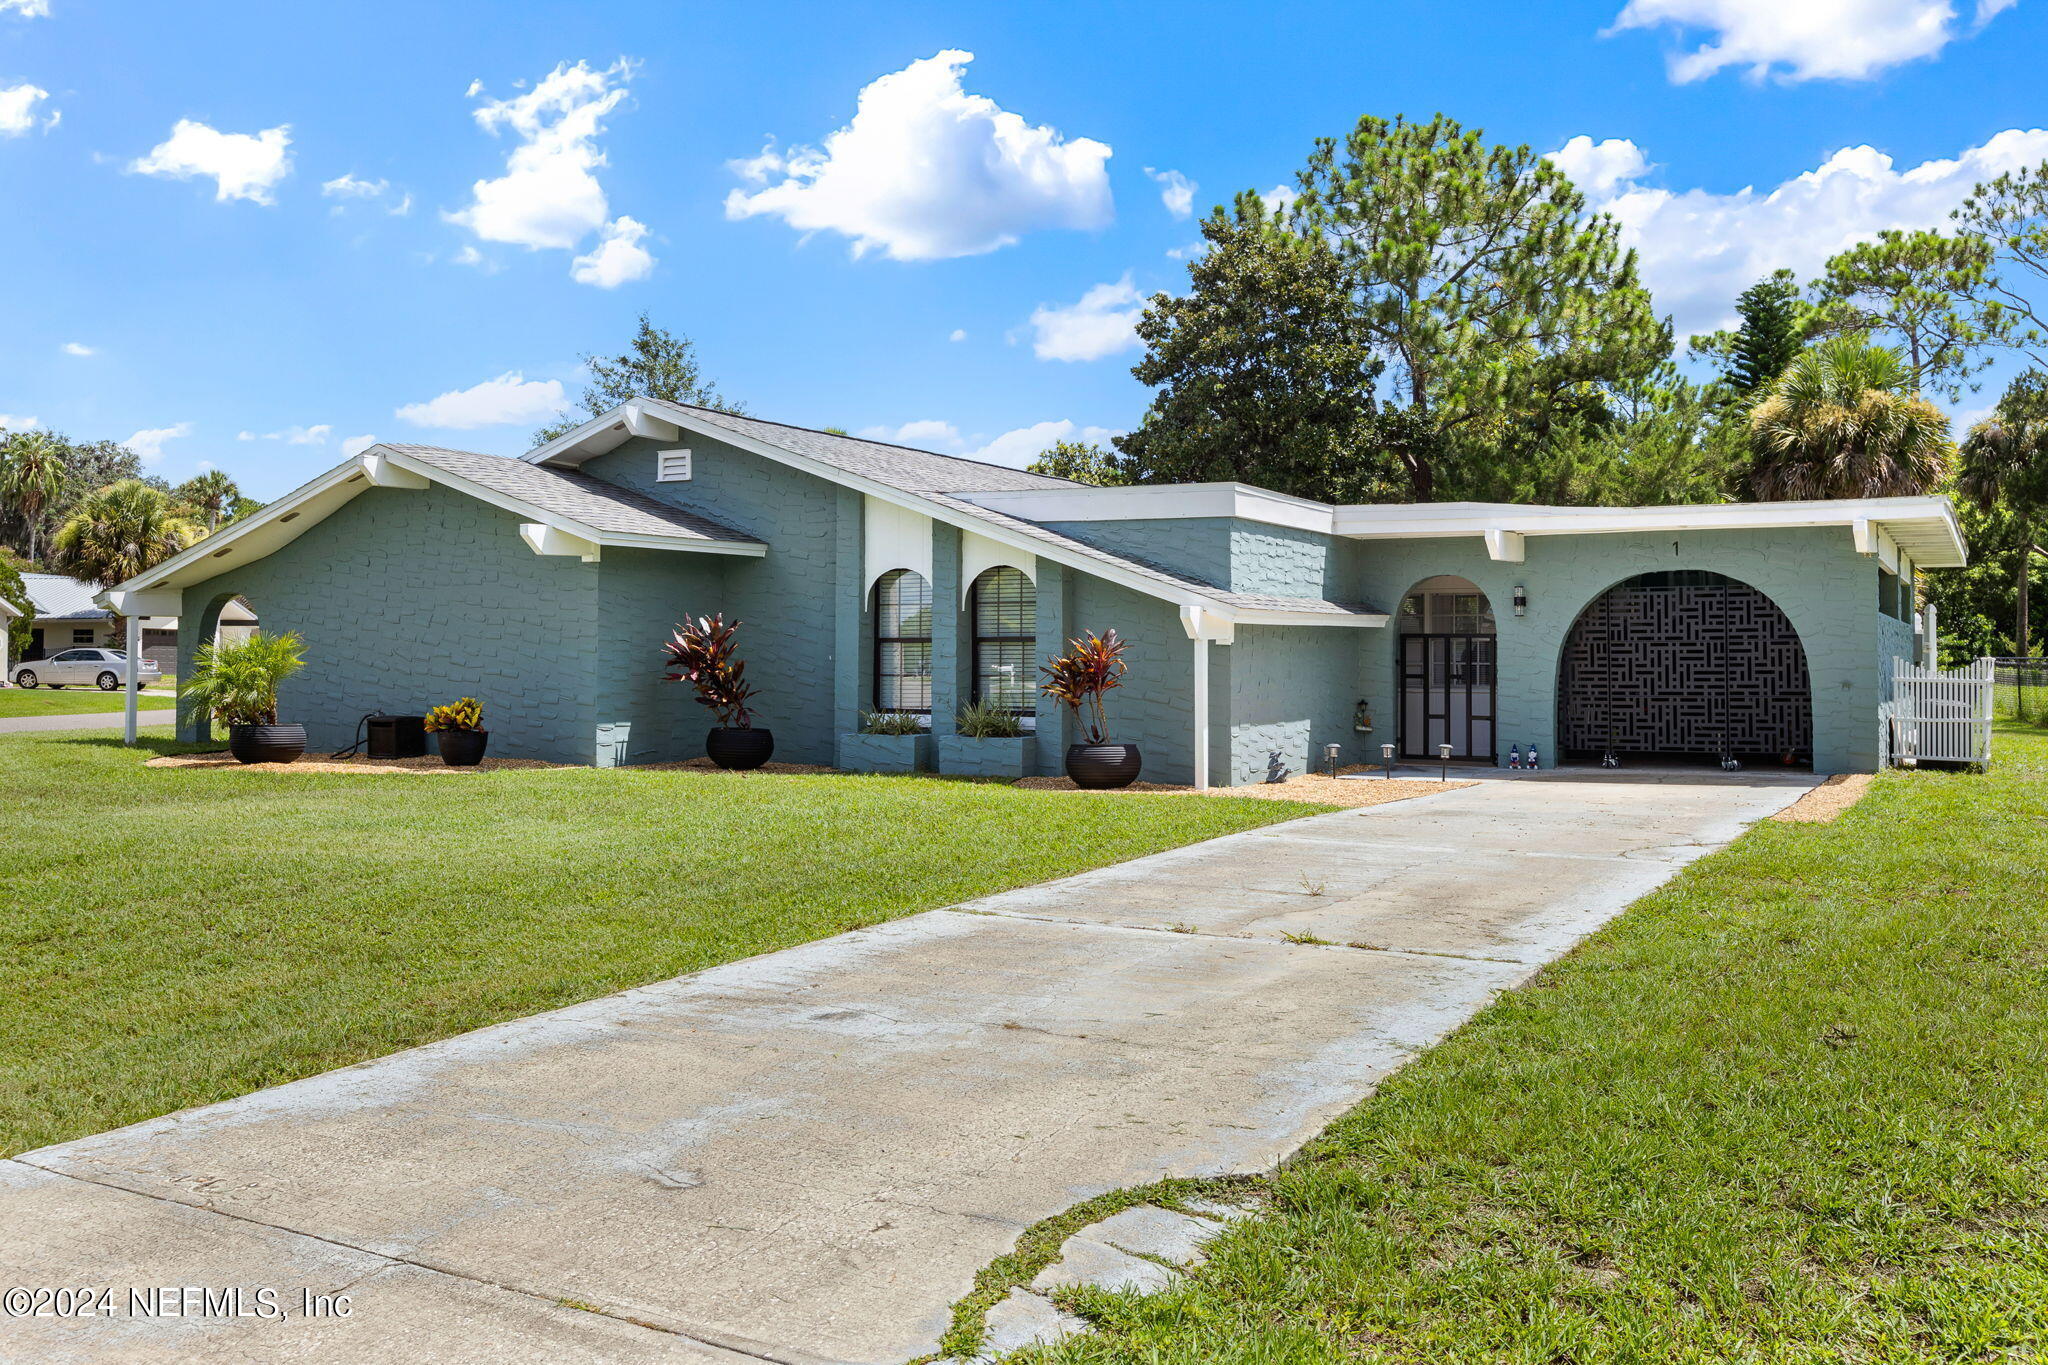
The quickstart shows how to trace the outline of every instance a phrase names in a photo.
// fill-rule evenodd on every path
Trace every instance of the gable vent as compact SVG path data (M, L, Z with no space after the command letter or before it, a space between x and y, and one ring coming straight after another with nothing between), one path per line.
M657 451L656 482L689 481L692 475L691 451L687 448Z

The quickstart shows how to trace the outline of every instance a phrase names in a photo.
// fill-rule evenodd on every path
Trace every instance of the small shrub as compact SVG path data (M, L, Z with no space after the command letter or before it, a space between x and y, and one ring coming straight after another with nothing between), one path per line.
M917 714L906 712L863 712L859 733L878 735L914 735L923 733L925 728L923 721Z
M977 702L961 709L956 715L955 722L956 733L964 737L982 739L1020 737L1024 732L1019 717L1008 710L987 702Z
M745 663L736 658L736 634L741 622L725 623L721 613L708 618L689 619L677 626L666 645L668 673L665 680L689 682L696 691L695 701L711 710L722 727L752 729L752 713L747 703L757 692L744 679Z
M259 630L240 641L201 645L197 651L193 676L180 691L187 703L206 711L217 721L228 726L277 724L277 687L304 666L304 640L295 632L269 636Z
M456 703L432 707L425 716L424 727L428 732L473 732L481 730L481 705L475 698L465 697Z

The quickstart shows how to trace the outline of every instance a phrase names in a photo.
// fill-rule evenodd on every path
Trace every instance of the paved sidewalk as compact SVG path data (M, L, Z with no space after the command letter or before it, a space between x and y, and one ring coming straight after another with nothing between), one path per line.
M1289 822L660 983L0 1163L0 1284L116 1286L179 1285L276 1289L284 1318L0 1319L0 1359L104 1360L895 1362L931 1349L974 1274L1032 1223L1104 1190L1168 1177L1262 1170L1293 1150L1401 1063L1684 864L1797 798L1812 778L1630 775L1489 782L1392 805ZM302 1316L307 1290L350 1295L348 1318Z
M125 713L118 711L110 713L92 713L0 718L0 734L71 730L118 729L124 725ZM143 726L171 724L175 717L175 708L142 708L139 712L139 723Z

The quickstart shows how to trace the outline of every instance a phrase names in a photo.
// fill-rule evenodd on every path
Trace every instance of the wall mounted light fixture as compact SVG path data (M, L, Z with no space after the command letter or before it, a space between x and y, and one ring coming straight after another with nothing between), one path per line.
M1525 586L1517 584L1512 591L1513 614L1518 617L1525 616L1528 603L1528 595Z

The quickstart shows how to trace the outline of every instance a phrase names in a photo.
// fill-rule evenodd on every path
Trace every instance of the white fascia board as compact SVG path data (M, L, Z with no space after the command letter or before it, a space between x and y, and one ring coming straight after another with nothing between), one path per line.
M268 548L237 561L241 563L272 553L370 485L358 459L349 459L245 518L226 526L139 575L114 586L113 592L141 591L166 585L209 560L220 559L253 537ZM310 517L311 505L337 492L333 507ZM210 577L220 569L208 567L203 577ZM294 522L301 522L288 531L279 529Z
M578 464L614 449L628 440L637 437L666 441L678 439L679 431L677 425L650 412L640 400L633 400L572 430L521 457L528 463L542 464L556 460Z
M1237 615L1205 594L1171 588L1148 577L970 515L919 496L725 428L693 422L689 413L656 403L674 422L683 428L850 489L1019 550L1082 571L1140 593L1179 605L1194 602L1226 619Z
M1067 522L1210 518L1238 519L1330 534L1334 509L1329 505L1239 483L1218 482L1087 489L1063 488L956 494L962 501L1035 522Z
M1240 609L1235 610L1235 621L1242 625L1269 625L1374 628L1386 626L1391 618L1386 613L1336 613L1274 609Z
M538 524L600 546L725 554L755 557L765 556L766 547L757 543L729 542L600 530L585 523L482 486L429 463L394 451L383 451L382 455L388 464Z
M94 596L94 602L102 608L122 616L144 618L175 617L181 609L181 598L179 592L168 590L124 590L117 588L104 591Z

